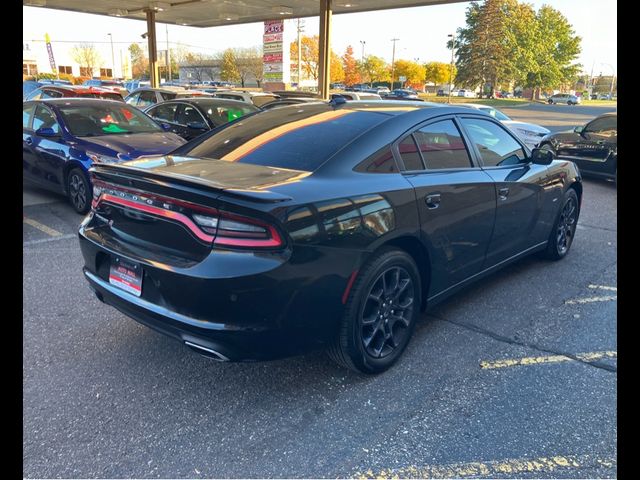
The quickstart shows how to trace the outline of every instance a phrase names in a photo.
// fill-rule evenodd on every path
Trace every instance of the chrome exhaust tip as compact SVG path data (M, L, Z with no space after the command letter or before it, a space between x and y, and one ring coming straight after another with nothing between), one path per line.
M193 349L198 353L208 358L210 358L216 361L225 362L231 361L230 359L224 355L210 348L187 341L184 341L185 345Z

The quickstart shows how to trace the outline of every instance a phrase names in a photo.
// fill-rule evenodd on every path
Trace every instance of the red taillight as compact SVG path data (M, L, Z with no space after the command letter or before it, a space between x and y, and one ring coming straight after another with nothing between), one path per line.
M93 197L92 206L95 210L102 201L133 209L181 223L199 239L207 243L231 247L256 248L278 248L284 246L284 241L275 227L261 220L230 213L206 206L199 205L172 198L164 197L128 188L108 184L98 180L93 180ZM182 207L181 212L175 211L174 207Z

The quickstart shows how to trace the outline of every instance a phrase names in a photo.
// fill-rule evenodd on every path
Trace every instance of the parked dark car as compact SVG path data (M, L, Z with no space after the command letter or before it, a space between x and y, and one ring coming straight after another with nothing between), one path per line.
M73 207L79 213L85 213L90 209L91 186L88 174L88 168L97 163L115 163L136 158L143 155L155 155L167 153L186 142L181 137L163 130L157 123L140 111L119 101L71 98L23 102L23 178L60 194L68 196Z
M196 97L162 102L147 108L145 112L159 123L167 125L167 130L179 135L187 140L191 140L214 128L252 113L261 111L257 108L244 102L206 97Z
M118 93L111 90L97 87L91 87L72 85L42 85L29 93L24 98L25 101L50 99L57 98L101 98L105 99L123 101L122 96Z
M540 147L551 150L558 158L569 160L577 164L582 173L616 180L617 176L617 113L606 113L595 118L583 126L576 126L573 130L549 134L541 140Z
M404 100L419 101L423 101L416 93L408 90L402 89L396 89L385 95L383 97L384 100Z
M260 108L263 110L269 110L275 108L279 108L285 106L293 105L297 104L306 103L321 102L322 100L317 98L305 97L288 97L286 98L272 101L265 104Z
M190 142L167 156L112 165L96 165L92 170L95 185L93 208L78 230L86 278L98 298L136 320L177 339L199 353L220 360L258 360L288 355L324 345L336 362L361 372L378 373L391 366L404 351L420 314L468 284L520 258L538 251L553 259L564 258L572 244L583 191L579 175L572 162L554 161L551 152L529 149L498 121L480 111L423 102L377 102L312 103L280 108L253 115Z

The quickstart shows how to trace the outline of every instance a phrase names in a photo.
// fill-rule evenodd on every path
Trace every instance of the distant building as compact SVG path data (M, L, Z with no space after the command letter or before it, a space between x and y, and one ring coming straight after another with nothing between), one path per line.
M122 44L114 44L113 53L115 64L115 72L112 63L112 54L110 42L93 44L101 58L100 64L91 72L79 65L72 57L71 52L75 45L68 43L63 43L52 41L52 50L57 70L52 70L46 45L43 37L42 41L23 40L23 77L47 73L70 74L74 76L95 77L131 78L131 61L128 48Z

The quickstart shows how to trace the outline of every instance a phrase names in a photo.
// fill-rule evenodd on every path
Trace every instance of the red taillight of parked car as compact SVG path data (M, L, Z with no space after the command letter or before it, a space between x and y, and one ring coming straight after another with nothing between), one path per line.
M255 249L272 249L284 246L284 242L282 237L274 226L261 220L232 213L215 208L153 194L106 183L98 180L94 180L92 208L96 210L102 202L140 211L153 216L164 218L171 221L180 223L194 234L201 241L221 246Z

